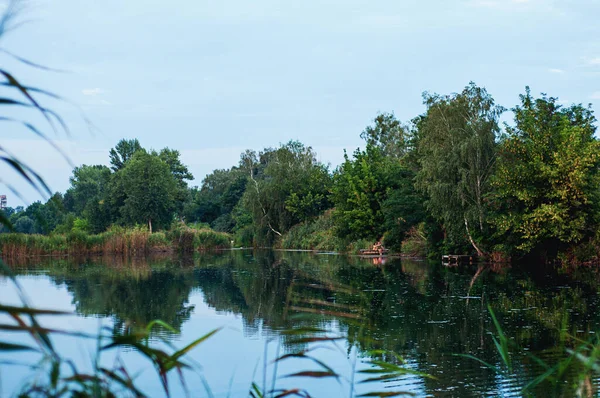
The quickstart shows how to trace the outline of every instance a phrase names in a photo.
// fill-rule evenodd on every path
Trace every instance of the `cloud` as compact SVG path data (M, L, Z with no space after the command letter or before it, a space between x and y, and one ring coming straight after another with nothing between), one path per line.
M590 58L587 60L587 64L589 65L596 66L600 66L600 56L598 57Z
M96 96L105 93L105 92L103 89L99 88L91 88L87 89L83 89L82 92L84 95L89 96Z
M548 69L548 72L556 74L564 74L565 72L564 70L556 68L552 68Z
M600 100L600 91L597 91L595 92L590 95L590 99L596 100Z

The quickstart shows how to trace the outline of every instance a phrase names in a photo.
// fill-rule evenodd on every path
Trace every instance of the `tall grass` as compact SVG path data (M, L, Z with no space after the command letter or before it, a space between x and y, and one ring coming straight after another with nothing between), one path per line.
M12 233L0 234L0 253L3 257L12 258L32 256L106 255L143 255L159 252L192 252L198 250L204 250L226 248L230 246L230 235L206 229L196 229L184 227L177 227L170 231L149 233L147 229L143 227L129 228L113 227L107 231L96 235L91 235L81 231L74 231L67 234L57 234L45 235Z

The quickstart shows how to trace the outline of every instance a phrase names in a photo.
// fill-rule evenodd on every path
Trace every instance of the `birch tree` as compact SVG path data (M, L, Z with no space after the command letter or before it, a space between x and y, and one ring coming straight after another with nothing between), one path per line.
M484 243L489 234L487 226L488 209L484 199L490 190L490 178L494 171L496 159L496 138L500 131L498 120L503 110L486 90L471 83L461 93L449 95L424 94L424 103L427 107L427 111L415 120L417 131L417 152L420 169L417 175L417 186L427 197L427 208L431 213L443 226L449 246L456 249L468 242L479 255L485 255Z

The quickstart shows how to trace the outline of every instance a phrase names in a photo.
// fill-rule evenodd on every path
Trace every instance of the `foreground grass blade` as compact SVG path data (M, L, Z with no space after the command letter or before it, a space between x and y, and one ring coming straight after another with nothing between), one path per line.
M184 355L190 351L195 347L212 336L216 333L222 329L218 328L214 330L199 338L180 350L174 353L172 356L173 359L177 359Z
M40 352L36 348L24 345L18 344L8 343L4 342L0 342L0 351L35 351Z
M371 392L359 395L357 396L360 397L388 397L407 396L416 396L416 394L410 392L402 391L386 391L384 392Z

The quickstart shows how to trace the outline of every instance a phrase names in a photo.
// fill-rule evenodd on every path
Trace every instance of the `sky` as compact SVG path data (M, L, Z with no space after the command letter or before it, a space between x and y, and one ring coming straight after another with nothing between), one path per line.
M321 161L335 167L343 160L343 149L351 152L361 144L360 133L379 112L392 112L404 122L423 112L422 95L424 91L448 94L459 91L471 81L486 88L506 109L514 106L528 85L534 94L547 93L565 103L590 103L597 113L600 107L600 0L300 0L169 0L33 0L21 2L20 25L0 39L0 48L59 71L42 70L19 63L6 54L0 54L0 66L14 74L23 84L49 90L69 100L61 102L38 96L43 105L58 112L68 124L69 134L54 131L34 112L2 109L2 116L21 117L35 124L52 138L70 161L21 125L3 123L0 143L41 174L53 191L66 191L74 164L108 164L108 152L121 138L137 138L145 148L160 149L166 147L178 150L196 179L190 185L200 185L204 177L214 169L234 166L245 149L259 150L295 139L313 147ZM19 199L3 185L12 207L41 198L3 164L0 180L18 190L24 198ZM0 0L0 7L5 8L8 1ZM2 97L12 94L3 89Z

